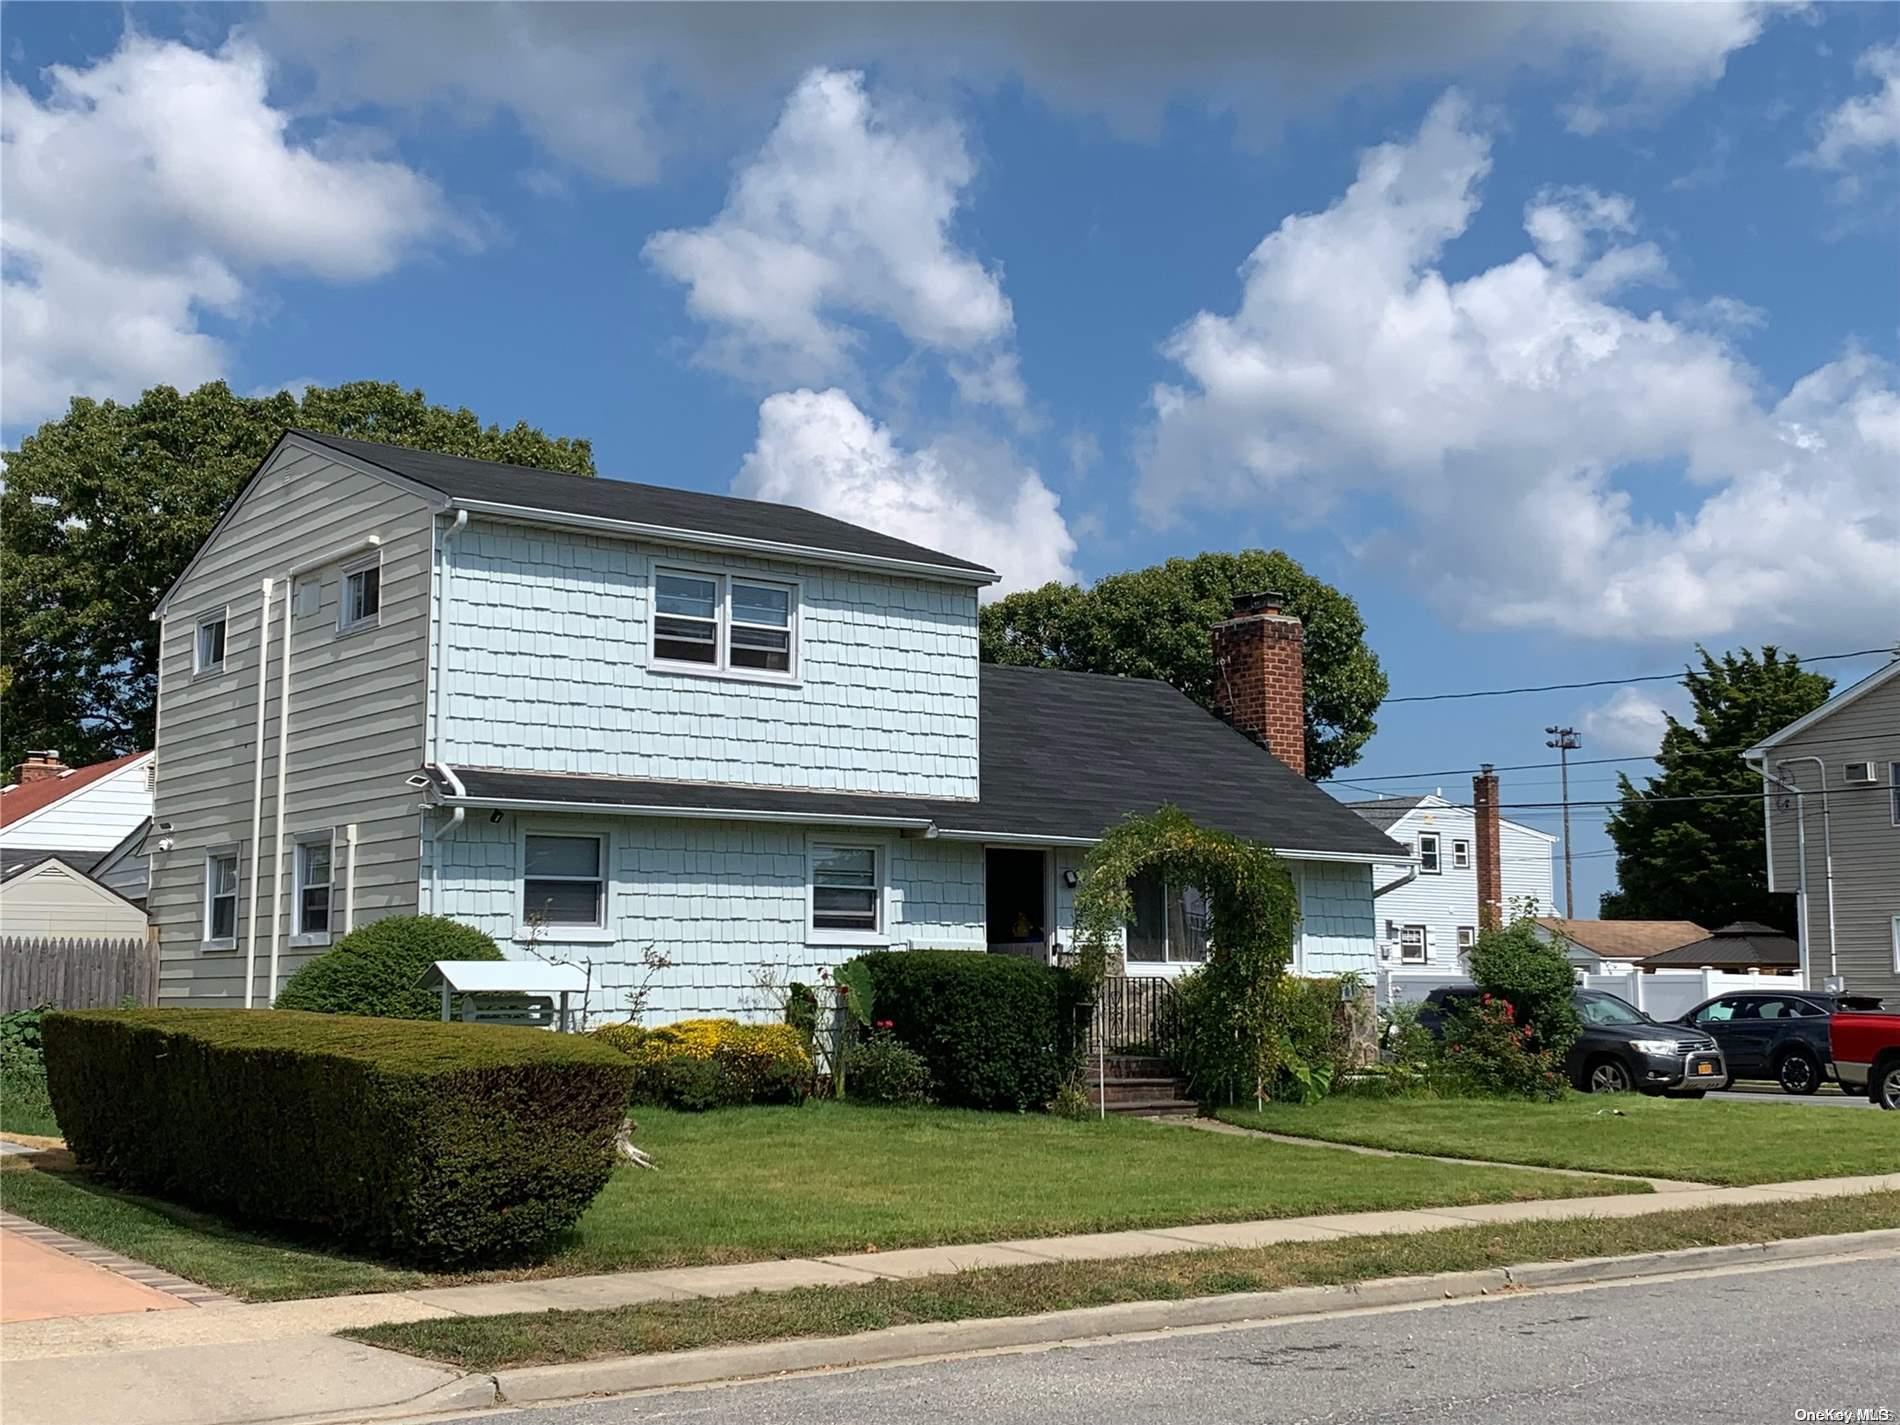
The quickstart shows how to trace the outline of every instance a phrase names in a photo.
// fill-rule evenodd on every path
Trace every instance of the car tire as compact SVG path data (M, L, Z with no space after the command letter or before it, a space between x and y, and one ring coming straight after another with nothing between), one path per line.
M1606 1056L1594 1060L1585 1067L1585 1090L1591 1093L1629 1093L1634 1087L1633 1080L1627 1067L1618 1059Z
M1822 1069L1811 1053L1803 1048L1794 1048L1785 1053L1776 1064L1776 1079L1785 1093L1803 1096L1814 1094L1823 1080Z
M1900 1111L1900 1058L1891 1058L1876 1066L1870 1078L1870 1099L1881 1108L1892 1111Z

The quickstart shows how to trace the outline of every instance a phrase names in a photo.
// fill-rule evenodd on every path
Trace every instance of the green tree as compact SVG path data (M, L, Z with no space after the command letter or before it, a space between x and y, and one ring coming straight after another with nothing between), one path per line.
M77 765L152 744L157 628L148 615L278 437L288 426L582 474L594 474L590 444L585 439L554 438L522 422L508 429L482 425L473 412L430 404L422 391L369 381L261 397L238 397L220 381L185 394L161 385L128 404L76 398L64 418L48 422L7 453L0 512L0 766L14 765L27 748L56 748Z
M1711 928L1737 920L1754 920L1792 932L1794 911L1791 897L1767 891L1761 780L1742 760L1740 752L1825 702L1834 684L1829 677L1802 669L1797 658L1765 645L1759 656L1745 649L1716 658L1698 647L1701 670L1687 670L1684 681L1694 705L1692 725L1670 717L1658 757L1660 772L1639 789L1627 776L1620 777L1621 801L1606 826L1616 848L1619 888L1601 897L1600 914L1609 919L1687 919Z
M1152 678L1166 681L1205 707L1213 707L1215 678L1209 629L1229 614L1235 596L1276 589L1287 596L1287 609L1305 624L1306 775L1317 781L1352 764L1376 729L1375 714L1389 687L1378 660L1365 641L1365 625L1354 600L1311 574L1284 552L1256 550L1212 552L1106 577L1087 589L1056 583L1011 595L982 609L981 651L985 661Z

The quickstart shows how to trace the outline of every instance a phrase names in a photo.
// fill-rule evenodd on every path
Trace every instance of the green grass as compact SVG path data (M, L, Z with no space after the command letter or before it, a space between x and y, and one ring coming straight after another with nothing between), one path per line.
M12 1070L0 1074L0 1131L48 1137L58 1136L59 1130L51 1106L44 1074Z
M1366 1210L1561 1197L1635 1190L1631 1184L1492 1168L1380 1159L1123 1119L1100 1122L937 1109L881 1109L825 1103L799 1109L750 1107L694 1116L640 1109L636 1142L657 1158L661 1172L621 1168L549 1261L512 1275L554 1275L813 1255L1133 1228ZM211 1217L108 1191L77 1174L0 1172L0 1197L16 1213L251 1300L395 1289L421 1277L228 1226Z
M1133 1301L1166 1300L1548 1261L1900 1227L1900 1192L1771 1205L1664 1212L1625 1219L1520 1223L1141 1258L974 1270L941 1277L648 1304L618 1309L443 1318L346 1331L356 1340L480 1371L800 1337L835 1336L908 1324L1005 1317Z
M1228 1109L1219 1116L1237 1125L1327 1140L1408 1151L1590 1171L1625 1173L1736 1185L1900 1171L1900 1115L1794 1104L1571 1095L1551 1105L1498 1100L1332 1097L1310 1107L1270 1103L1264 1110Z

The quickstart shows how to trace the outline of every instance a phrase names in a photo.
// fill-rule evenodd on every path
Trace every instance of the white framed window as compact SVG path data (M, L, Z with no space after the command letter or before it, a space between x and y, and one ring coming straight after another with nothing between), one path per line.
M209 673L222 671L225 663L226 652L227 614L221 610L217 615L202 620L197 624L194 645L194 673Z
M379 559L345 568L342 577L338 618L338 630L345 632L376 625L380 618L381 594L381 570Z
M208 851L205 862L203 939L206 949L234 949L239 889L239 852L234 846Z
M808 844L809 887L808 942L822 944L885 943L886 931L884 874L886 858L883 848L874 842L814 840Z
M1441 875L1440 846L1440 836L1436 833L1426 832L1419 835L1418 846L1421 874L1430 875Z
M1423 963L1427 958L1427 931L1424 925L1407 925L1400 928L1400 958L1402 962Z
M1169 885L1155 872L1143 871L1129 885L1133 914L1124 934L1125 959L1131 964L1197 964L1205 961L1207 954L1208 907L1204 896L1197 888Z
M328 943L332 932L332 909L334 882L333 831L298 838L295 847L292 941L308 944Z
M1460 839L1452 842L1452 864L1454 869L1469 869L1471 862L1469 841Z
M1900 974L1900 915L1895 915L1892 920L1892 936L1893 966L1895 973Z
M1891 806L1891 824L1900 828L1900 761L1889 762L1889 778Z
M607 843L605 835L592 833L527 831L522 836L522 866L521 927L517 937L530 934L557 940L582 932L607 932Z
M653 625L649 663L659 669L793 682L797 675L797 625L800 597L799 583L694 568L659 566L653 575Z
M1456 940L1457 948L1461 951L1467 951L1475 946L1477 936L1475 926L1458 926L1456 933Z

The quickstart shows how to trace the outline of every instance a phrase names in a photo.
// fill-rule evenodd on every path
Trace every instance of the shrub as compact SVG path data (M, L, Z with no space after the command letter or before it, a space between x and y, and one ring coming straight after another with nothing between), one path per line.
M1083 989L1073 973L1014 957L958 951L879 951L851 963L865 967L873 984L877 1018L889 1022L895 1038L920 1055L929 1067L934 1099L949 1106L1037 1111L1047 1105L1076 1068L1078 1058L1075 1026Z
M58 1131L48 1095L40 1029L44 1007L0 1014L0 1130L54 1137Z
M52 1100L75 1158L128 1188L253 1222L300 1229L350 1247L439 1267L480 1267L521 1258L570 1226L609 1178L632 1077L626 1059L584 1038L502 1026L405 1022L278 1011L149 1009L51 1014L44 1027Z
M400 1019L439 1020L440 994L416 983L436 960L500 960L505 958L492 939L477 929L436 916L400 916L381 919L356 929L289 977L274 1004L279 1009Z
M627 1055L635 1069L632 1099L695 1111L738 1104L800 1102L809 1091L813 1064L799 1031L786 1024L748 1024L729 1019L697 1019L649 1029L629 1024L608 1025L594 1031L592 1036Z
M1438 1087L1454 1093L1504 1096L1554 1100L1562 1096L1566 1087L1559 1060L1549 1051L1536 1046L1531 1026L1521 1023L1510 1000L1486 993L1477 1000L1454 1008L1446 1017L1445 1041L1435 1076Z
M1510 1002L1518 1025L1529 1028L1535 1046L1561 1060L1576 1041L1580 1029L1574 1005L1576 976L1560 947L1540 935L1529 917L1521 917L1505 928L1482 933L1469 955L1470 976L1482 990Z
M891 1105L920 1105L930 1102L931 1079L929 1066L920 1055L897 1040L888 1025L881 1023L867 1039L855 1044L846 1052L844 1061L846 1092L850 1098L864 1102Z

